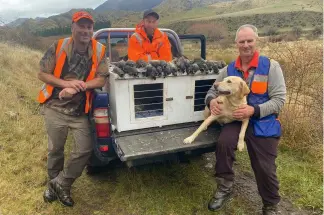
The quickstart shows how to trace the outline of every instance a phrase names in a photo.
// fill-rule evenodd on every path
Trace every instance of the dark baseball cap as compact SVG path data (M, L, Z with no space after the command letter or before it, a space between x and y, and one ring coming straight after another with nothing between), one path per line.
M143 19L149 16L153 16L157 19L159 19L159 14L153 10L151 9L144 11L143 18Z

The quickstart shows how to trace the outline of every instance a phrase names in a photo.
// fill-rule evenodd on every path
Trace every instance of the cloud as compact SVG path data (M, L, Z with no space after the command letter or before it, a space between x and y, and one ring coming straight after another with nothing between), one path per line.
M66 12L74 8L94 8L106 1L104 0L84 0L80 1L72 0L27 0L29 1L21 0L0 0L0 20L5 22L9 22L14 20L18 18L29 18L42 17L46 17L57 14Z

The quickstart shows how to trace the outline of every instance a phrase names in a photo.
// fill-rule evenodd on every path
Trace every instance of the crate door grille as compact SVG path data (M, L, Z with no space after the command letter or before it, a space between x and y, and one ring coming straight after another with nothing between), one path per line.
M194 107L194 111L203 111L205 107L205 101L204 103L205 97L206 95L208 90L210 89L213 84L215 80L216 79L209 79L207 80L196 80L195 83L195 92Z
M163 83L157 83L155 84L142 84L134 85L134 101L135 117L136 119L141 118L146 118L150 117L163 116L164 111L163 110Z

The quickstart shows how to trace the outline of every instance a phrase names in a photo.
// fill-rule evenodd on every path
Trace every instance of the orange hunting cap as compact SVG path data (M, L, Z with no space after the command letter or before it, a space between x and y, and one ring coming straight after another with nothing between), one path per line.
M94 20L90 13L89 13L85 11L79 11L75 13L74 13L72 17L72 22L77 22L81 19L83 18L88 19L93 22L94 22Z

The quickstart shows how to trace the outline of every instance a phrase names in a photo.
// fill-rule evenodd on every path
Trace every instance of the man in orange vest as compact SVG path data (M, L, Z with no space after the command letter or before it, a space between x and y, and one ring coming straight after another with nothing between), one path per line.
M48 135L48 159L47 163L49 180L48 187L45 191L43 196L45 202L51 202L57 199L65 206L73 206L74 202L70 194L71 185L81 174L91 154L93 145L91 137L90 126L87 115L91 106L91 95L92 89L103 87L108 76L108 64L105 53L105 46L92 39L94 22L93 18L89 13L82 11L78 11L72 17L72 37L62 39L52 45L47 51L40 62L40 70L38 77L41 81L45 82L38 96L38 101L40 102L45 121L46 128ZM74 139L73 149L65 168L64 167L64 147L67 137L69 128L72 131Z
M128 54L128 59L136 62L138 60L150 61L151 60L164 60L168 62L172 60L171 46L166 33L161 32L158 27L159 14L152 10L148 10L144 12L144 13L142 22L136 26L135 33L131 37L129 41Z

